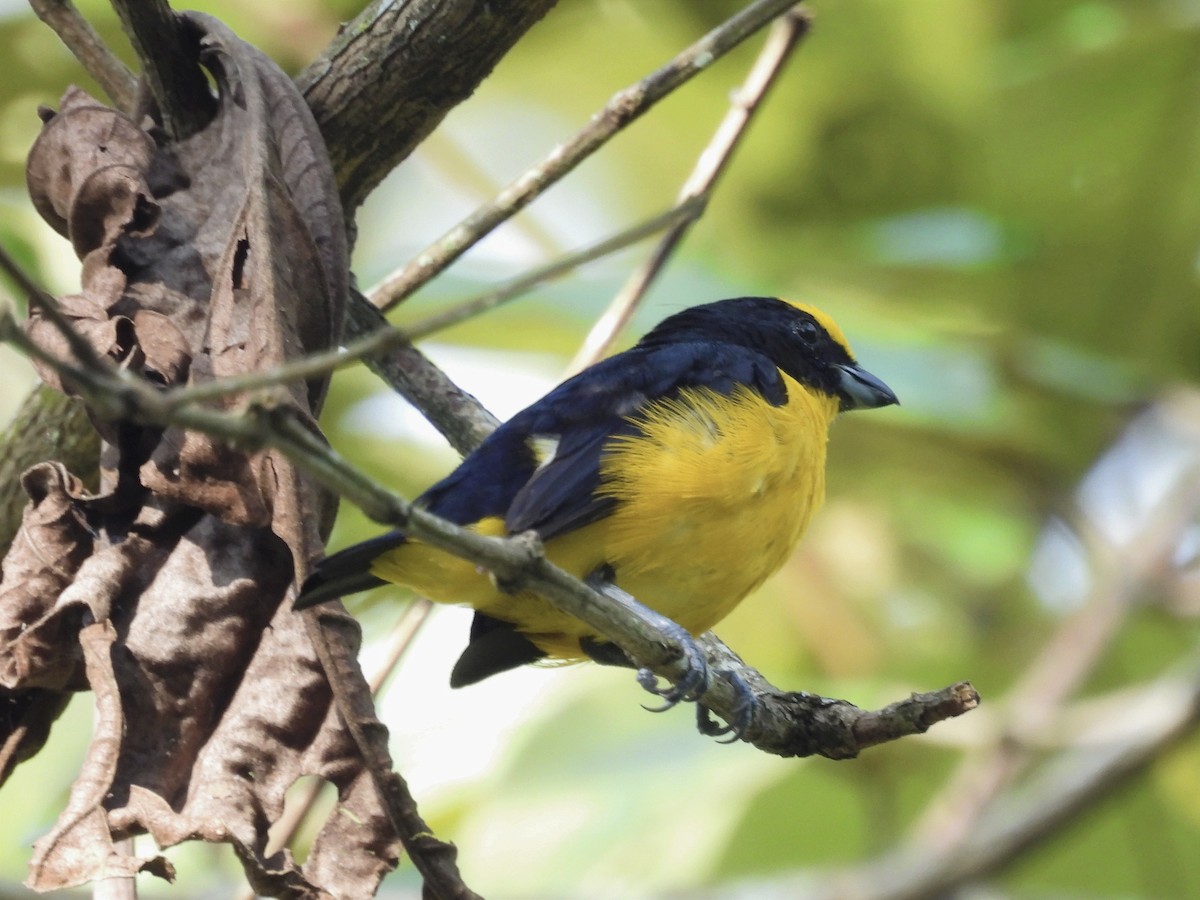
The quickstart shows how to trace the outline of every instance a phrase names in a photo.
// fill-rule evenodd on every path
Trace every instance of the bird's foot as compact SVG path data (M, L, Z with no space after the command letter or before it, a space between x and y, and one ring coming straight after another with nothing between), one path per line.
M753 721L758 705L758 701L749 685L735 672L725 672L721 674L729 681L736 694L734 717L730 723L722 726L713 718L709 709L701 703L697 702L697 727L701 734L712 737L721 737L727 734L731 736L719 743L733 743L742 739Z
M648 711L663 712L683 701L698 701L711 685L711 677L705 655L691 634L681 626L670 622L670 627L666 629L668 636L674 639L680 646L686 670L677 684L659 685L658 678L651 669L642 667L637 672L637 681L645 690L662 698L664 702L656 707L645 707Z
M615 572L611 565L606 564L599 567L585 579L586 583L625 609L635 611L640 618L653 624L669 640L673 640L681 649L685 670L678 684L670 684L660 687L657 677L651 669L641 666L637 672L638 683L646 690L662 698L664 702L658 707L644 707L653 712L664 712L684 700L696 701L708 690L711 680L706 657L691 633L677 623L641 603L614 583ZM601 664L636 666L634 662L614 644L584 638L579 642L585 654Z

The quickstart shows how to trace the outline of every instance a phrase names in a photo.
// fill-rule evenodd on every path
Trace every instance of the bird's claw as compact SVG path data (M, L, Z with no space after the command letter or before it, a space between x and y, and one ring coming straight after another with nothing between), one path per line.
M651 669L644 667L637 669L637 681L645 690L662 698L664 702L658 706L642 706L650 712L665 712L683 701L696 701L697 729L704 735L716 738L726 738L720 743L733 743L743 739L754 720L759 702L750 685L735 671L723 670L719 674L729 683L735 694L733 715L728 724L721 726L701 700L712 684L712 672L702 651L689 634L680 629L682 634L675 635L683 649L687 670L678 683L660 686L658 678Z
M660 687L657 676L648 668L640 668L637 673L638 683L647 691L663 698L663 704L655 707L643 706L650 712L663 712L672 708L682 701L698 701L707 691L711 683L711 677L705 656L689 632L680 627L677 633L673 634L682 649L686 671L677 684L669 684Z
M681 648L684 672L678 684L660 687L657 677L651 669L644 667L637 669L637 682L647 691L662 698L665 702L659 707L643 707L652 712L663 712L683 701L698 701L710 687L711 679L705 655L691 633L677 623L637 602L635 598L620 589L614 582L616 574L612 566L606 563L598 567L584 579L588 585L628 609L636 609L644 619L648 619ZM580 640L580 646L584 653L601 664L636 665L630 657L616 645L585 637Z
M728 739L719 742L728 744L741 740L752 723L758 706L758 701L752 690L740 676L733 672L723 672L722 674L730 684L736 695L733 720L724 726L718 724L711 714L710 710L701 703L697 703L697 729L704 735L717 738L730 735Z

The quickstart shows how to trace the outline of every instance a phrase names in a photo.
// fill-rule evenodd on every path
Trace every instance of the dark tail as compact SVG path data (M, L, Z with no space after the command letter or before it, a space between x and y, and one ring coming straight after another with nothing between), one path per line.
M318 562L315 569L305 581L299 594L293 605L293 609L300 610L337 598L387 584L385 580L370 573L370 566L378 556L406 542L405 536L398 531L387 534L349 547Z
M546 654L509 623L476 611L471 628L469 644L460 657L453 669L450 680L451 687L456 688L475 683L491 676L544 658Z

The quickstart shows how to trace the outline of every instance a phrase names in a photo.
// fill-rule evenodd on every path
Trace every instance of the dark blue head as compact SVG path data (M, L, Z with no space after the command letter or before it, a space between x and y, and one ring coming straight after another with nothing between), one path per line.
M879 407L898 403L896 396L882 381L860 367L855 361L844 334L830 317L814 307L768 297L740 297L692 307L665 319L638 343L643 346L690 342L720 342L748 348L764 354L782 371L800 383L838 399L842 410Z

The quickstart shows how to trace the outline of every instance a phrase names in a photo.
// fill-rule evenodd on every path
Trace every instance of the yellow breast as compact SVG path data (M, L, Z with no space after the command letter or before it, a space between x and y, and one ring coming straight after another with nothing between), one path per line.
M836 399L815 395L786 376L789 403L775 408L747 387L727 396L705 389L685 391L676 399L655 403L637 419L643 434L615 438L602 455L600 492L618 501L609 517L546 542L547 557L571 573L584 578L602 564L612 566L619 586L696 634L709 629L783 564L823 500L826 444L829 426L838 409ZM583 623L560 613L534 595L504 595L472 564L412 543L380 559L372 569L376 575L408 585L438 601L466 603L483 612L513 622L552 657L578 658L580 636L596 637ZM485 533L500 533L503 525L495 518L479 525Z
M697 390L652 408L643 426L645 437L617 439L603 462L604 492L620 501L610 519L606 543L620 586L697 634L711 627L784 563L823 500L826 445L829 425L837 411L836 399L816 396L788 378L789 403L776 408L746 387L729 396Z

